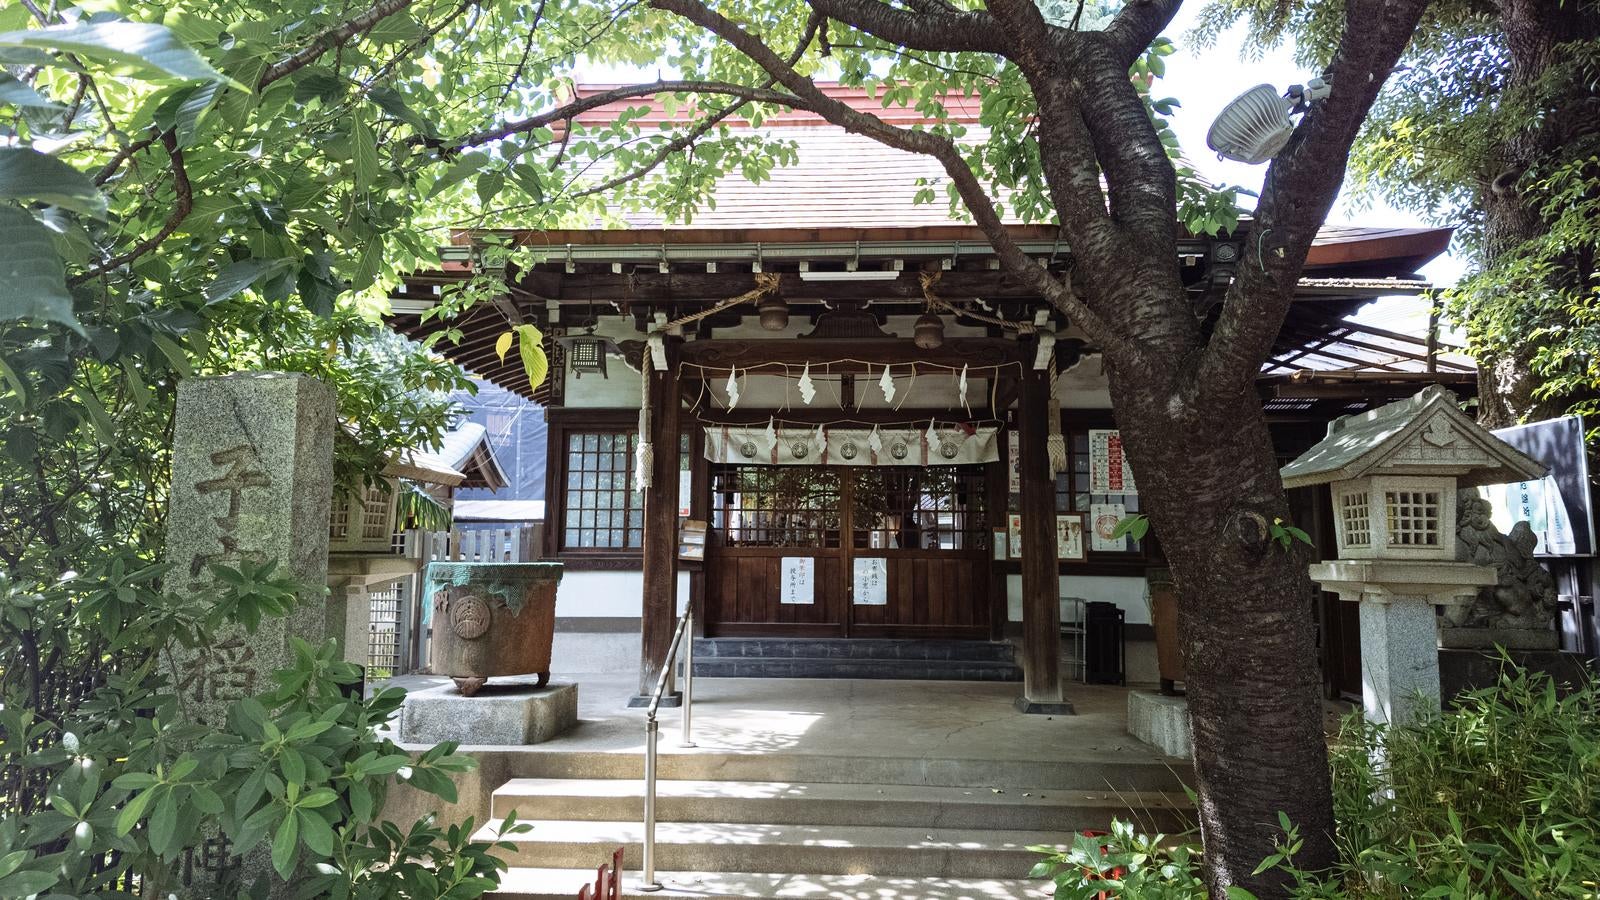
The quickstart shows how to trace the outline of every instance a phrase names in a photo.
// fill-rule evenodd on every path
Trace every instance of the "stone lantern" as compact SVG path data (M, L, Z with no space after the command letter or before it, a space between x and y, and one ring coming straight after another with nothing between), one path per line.
M1438 709L1440 697L1436 606L1466 603L1482 586L1496 583L1494 568L1456 561L1457 489L1541 477L1547 468L1490 433L1460 410L1456 396L1439 386L1430 386L1412 398L1330 423L1326 438L1280 471L1285 488L1330 484L1339 559L1311 566L1310 577L1345 600L1359 603L1365 717L1374 722L1404 722L1420 711Z

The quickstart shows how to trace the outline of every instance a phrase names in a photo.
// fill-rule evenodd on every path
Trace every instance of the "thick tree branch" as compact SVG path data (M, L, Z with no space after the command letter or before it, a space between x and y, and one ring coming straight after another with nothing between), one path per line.
M1222 392L1247 389L1279 333L1308 251L1340 190L1351 147L1379 91L1404 50L1427 4L1427 0L1363 0L1347 5L1345 31L1329 71L1330 96L1305 115L1286 149L1270 164L1239 273L1227 291L1215 330L1201 361L1200 382Z
M578 99L534 116L461 137L447 145L452 152L542 128L614 102L664 93L692 93L738 97L741 102L762 102L802 109L809 108L803 100L787 93L718 81L676 80L660 80L649 83L623 86Z
M1026 255L1012 238L998 214L987 187L980 182L952 140L933 132L899 128L827 95L756 36L697 0L650 0L653 7L672 12L709 31L760 66L810 108L831 123L900 150L931 156L941 164L973 218L984 232L1004 265L1073 319L1074 323L1105 348L1114 349L1133 365L1145 356L1138 345L1110 326L1037 261Z
M320 33L305 46L290 56L268 67L263 73L257 84L258 88L264 87L314 62L329 50L339 47L368 31L384 19L411 6L414 0L380 0L372 7L360 14Z
M132 262L157 247L175 231L193 209L192 189L185 166L183 154L172 131L166 131L160 138L169 155L175 197L173 208L166 221L158 232L123 253L109 259L70 279L68 283L75 286Z
M913 12L897 8L879 0L808 0L812 8L825 15L893 44L924 51L1002 53L1008 44L1007 37L989 13L976 11L936 11L925 3L923 12Z
M1170 23L1182 5L1182 0L1131 0L1117 14L1101 35L1124 69L1130 67Z

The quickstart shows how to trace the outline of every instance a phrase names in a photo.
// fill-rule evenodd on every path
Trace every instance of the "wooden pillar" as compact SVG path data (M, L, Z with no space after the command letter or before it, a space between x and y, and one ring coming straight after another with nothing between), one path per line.
M1024 673L1024 691L1015 704L1021 712L1040 714L1069 714L1074 710L1063 696L1060 678L1060 618L1058 565L1056 551L1055 488L1048 461L1049 382L1047 372L1029 367L1023 373L1017 411L1016 437L1020 442L1019 475L1022 552L1021 567L1023 622L1022 658ZM1023 359L1032 360L1032 352L1024 352Z
M677 565L680 445L679 365L681 338L665 337L667 370L647 369L642 376L647 379L645 402L650 412L650 440L653 450L650 485L644 492L644 525L642 563L641 659L639 692L629 705L647 705L662 670L677 620ZM663 696L662 705L671 706L681 702L681 695Z

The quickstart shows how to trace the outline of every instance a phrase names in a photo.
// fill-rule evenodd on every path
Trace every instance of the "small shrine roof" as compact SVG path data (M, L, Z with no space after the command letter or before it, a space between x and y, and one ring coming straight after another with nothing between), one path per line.
M1542 477L1547 467L1491 434L1460 409L1456 395L1435 384L1411 397L1364 413L1342 417L1330 423L1326 437L1280 471L1286 489L1354 479L1371 474L1424 475L1451 475L1461 487L1516 481Z

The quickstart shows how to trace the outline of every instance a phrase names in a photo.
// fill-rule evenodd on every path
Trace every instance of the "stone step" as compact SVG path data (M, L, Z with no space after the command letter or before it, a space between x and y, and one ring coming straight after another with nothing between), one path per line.
M656 829L656 860L659 869L728 872L759 872L834 875L869 873L878 876L937 876L955 878L1025 878L1040 856L1030 846L1064 847L1072 838L1058 831L968 830L886 826L659 822ZM532 830L500 838L498 822L483 827L474 837L480 840L504 840L513 846L493 851L510 865L578 869L589 867L615 847L622 846L628 859L641 859L644 826L636 821L527 820Z
M766 659L856 659L948 661L1014 662L1016 649L1010 642L942 639L847 639L825 638L701 638L694 642L696 658L752 657Z
M990 759L986 760L767 752L742 752L678 749L665 740L658 761L658 779L806 783L859 783L945 787L1000 788L1009 791L1159 791L1181 793L1193 769L1188 761L1155 757L1120 745L1066 754L1049 761ZM492 773L499 782L515 778L642 779L643 757L638 752L564 751L534 748L472 747L483 773ZM663 730L670 734L677 726L675 712L664 713Z
M999 788L956 788L895 785L666 780L657 782L657 820L683 822L898 826L1071 832L1108 828L1113 817L1132 818L1142 825L1169 833L1183 829L1192 818L1190 802L1180 793L1144 792L1007 790ZM643 816L644 781L629 779L557 779L523 778L509 781L491 795L491 817L501 819L514 812L518 819L622 821Z
M630 897L756 898L822 900L1034 900L1051 897L1051 885L1048 881L1013 879L963 879L932 877L854 875L819 875L780 873L657 871L657 879L665 889L651 893L639 892L640 874L633 870L623 875L623 896ZM582 884L593 884L594 870L513 867L503 874L499 889L487 895L498 900L573 900Z
M1021 682L1023 675L1019 665L1006 661L820 658L763 658L746 656L708 657L696 656L694 664L695 676L700 677L725 678L801 678L1010 682Z

